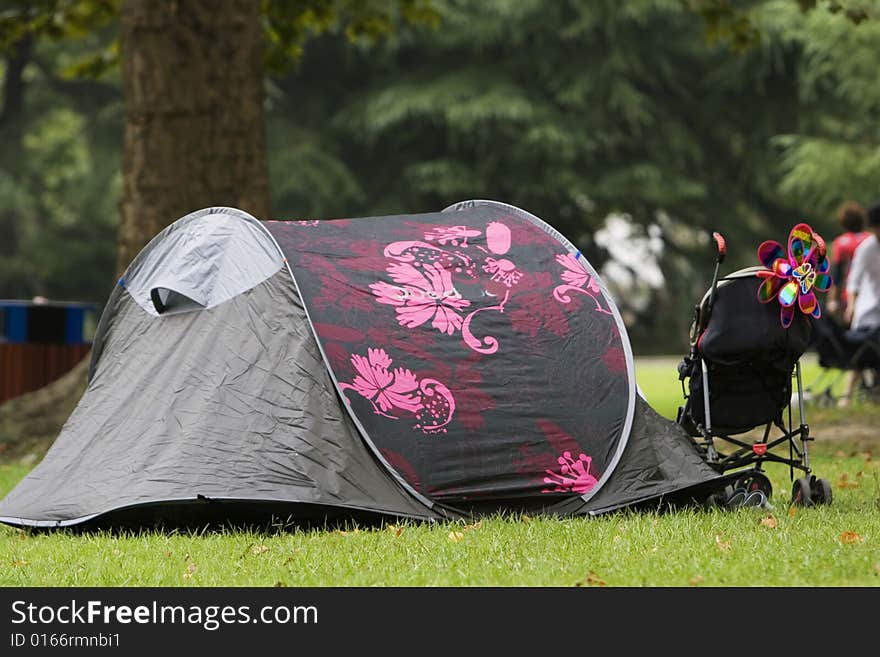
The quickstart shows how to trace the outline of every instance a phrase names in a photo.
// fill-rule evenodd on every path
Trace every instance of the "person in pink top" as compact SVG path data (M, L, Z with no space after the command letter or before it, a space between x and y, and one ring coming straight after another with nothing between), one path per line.
M846 315L847 307L849 302L846 284L856 248L871 234L863 229L867 215L862 205L856 202L850 201L841 205L837 212L838 222L844 232L833 240L831 247L832 276L834 285L829 292L827 311L841 319Z

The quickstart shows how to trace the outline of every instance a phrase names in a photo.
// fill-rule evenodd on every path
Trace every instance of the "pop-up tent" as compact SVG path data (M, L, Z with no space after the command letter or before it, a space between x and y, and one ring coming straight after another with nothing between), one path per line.
M490 201L467 201L435 213L324 221L260 221L234 208L209 208L186 216L162 231L134 260L108 300L96 334L86 392L44 460L0 503L0 521L20 526L63 526L148 512L159 519L279 516L295 520L371 514L434 520L509 508L568 515L590 514L661 499L706 497L721 481L677 425L658 416L637 394L630 346L619 313L598 276L580 252L545 222L515 207Z

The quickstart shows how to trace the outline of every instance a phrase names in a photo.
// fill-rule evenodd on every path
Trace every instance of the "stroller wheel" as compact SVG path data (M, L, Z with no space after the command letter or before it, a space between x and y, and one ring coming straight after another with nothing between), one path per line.
M730 499L734 492L732 485L727 485L723 490L717 491L712 494L706 499L706 508L724 508L728 499Z
M822 478L812 480L811 495L814 504L821 505L831 504L833 498L831 485L829 481Z
M812 505L813 502L811 493L810 480L805 477L794 480L792 488L792 503L796 506L808 507Z
M725 502L725 508L735 508L744 506L747 499L750 496L744 488L735 488L731 493Z
M763 493L765 497L769 499L772 495L772 484L767 476L762 471L754 470L743 476L737 479L733 488L744 488L750 494L759 491Z

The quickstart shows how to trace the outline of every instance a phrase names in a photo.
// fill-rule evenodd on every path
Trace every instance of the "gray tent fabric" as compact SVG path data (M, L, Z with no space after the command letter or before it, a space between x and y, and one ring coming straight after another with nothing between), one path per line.
M165 312L185 312L202 308L211 308L253 287L277 272L284 266L277 249L258 221L245 212L229 208L208 208L187 215L173 224L146 248L142 256L129 268L125 283L126 290L147 313L155 315Z
M137 256L110 295L95 335L87 390L42 462L0 502L0 522L29 527L66 527L121 517L142 518L151 509L162 522L190 518L264 518L267 512L295 521L335 517L394 517L433 521L509 509L568 515L592 515L656 500L698 499L725 485L680 426L657 415L635 391L630 347L616 307L595 272L571 244L542 221L514 207L484 200L453 205L448 212L325 222L260 222L239 209L218 207L192 213L165 229Z
M290 277L285 269L260 285L212 309L153 319L126 294L116 295L103 352L86 392L44 460L0 503L0 520L13 524L50 526L73 524L121 507L200 499L287 501L369 510L402 517L429 518L440 517L403 490L377 465L339 404Z

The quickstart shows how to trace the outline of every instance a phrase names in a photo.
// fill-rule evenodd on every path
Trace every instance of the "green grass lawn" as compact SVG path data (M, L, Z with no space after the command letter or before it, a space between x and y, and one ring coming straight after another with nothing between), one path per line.
M491 517L478 523L406 524L361 529L263 532L212 532L116 534L30 533L6 527L0 528L0 586L213 586L217 585L360 586L802 586L880 586L880 463L872 452L842 442L815 444L814 471L833 482L835 501L830 507L790 508L788 469L778 467L767 469L774 485L774 509L690 510L671 513L622 512L596 518L554 519L535 517ZM680 397L673 359L644 359L638 366L639 385L652 405L667 416L673 416ZM0 465L0 495L11 489L29 468L19 465Z

